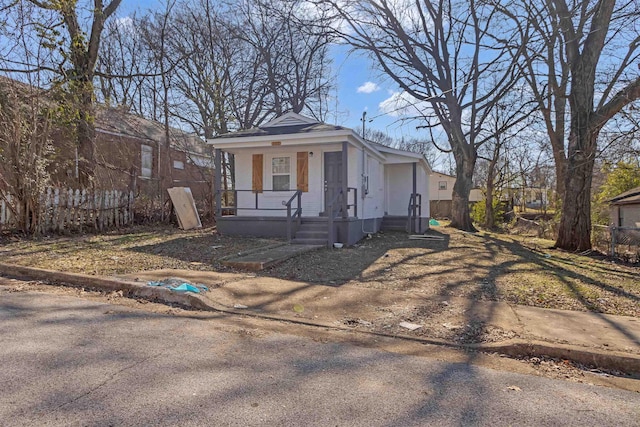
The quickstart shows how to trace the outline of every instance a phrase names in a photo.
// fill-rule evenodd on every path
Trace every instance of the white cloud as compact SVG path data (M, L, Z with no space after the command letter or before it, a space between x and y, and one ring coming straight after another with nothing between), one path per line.
M423 111L431 106L426 102L417 100L416 98L404 91L401 92L395 91L390 93L390 97L379 103L378 107L380 111L393 117L396 117L408 115L417 115L422 111Z
M368 81L363 84L357 88L357 93L362 93L369 94L377 91L381 89L380 88L377 84L373 82Z

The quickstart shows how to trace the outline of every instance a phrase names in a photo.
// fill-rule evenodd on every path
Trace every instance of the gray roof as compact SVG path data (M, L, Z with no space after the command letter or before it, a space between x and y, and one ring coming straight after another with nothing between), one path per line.
M350 130L350 128L322 123L315 123L311 124L304 124L284 126L255 127L253 128L224 134L214 137L214 139L223 138L232 138L275 135L296 134L344 130Z
M636 188L629 190L618 195L610 200L611 204L633 204L640 203L640 187L636 187Z

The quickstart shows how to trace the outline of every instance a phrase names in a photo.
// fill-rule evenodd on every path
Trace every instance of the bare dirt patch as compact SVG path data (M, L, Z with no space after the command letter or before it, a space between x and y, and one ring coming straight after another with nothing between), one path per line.
M330 286L342 286L404 291L432 300L443 301L457 296L475 300L501 301L538 307L590 311L640 317L640 268L616 264L610 261L551 249L552 242L534 238L492 233L466 233L443 227L437 227L429 233L442 240L409 240L406 234L399 232L379 233L349 248L337 249L322 249L304 254L259 273L261 275ZM0 262L96 275L113 275L168 268L213 271L235 271L221 263L227 257L262 247L285 243L280 240L220 236L212 228L186 232L174 228L156 227L139 227L119 233L43 238L35 240L4 237L0 245ZM466 341L472 341L483 335L485 342L502 333L470 324L440 331L448 339L453 330ZM442 307L414 308L403 317L428 322Z

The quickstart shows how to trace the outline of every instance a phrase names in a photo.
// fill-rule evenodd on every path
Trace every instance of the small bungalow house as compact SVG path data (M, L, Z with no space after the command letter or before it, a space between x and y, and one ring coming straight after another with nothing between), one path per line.
M215 146L217 226L220 233L274 237L287 237L292 243L315 244L327 244L340 243L352 245L368 234L377 232L381 229L401 229L413 233L422 233L428 228L429 212L429 181L430 167L422 155L387 147L364 140L351 129L327 124L293 113L287 113L259 127L221 135L208 141ZM221 162L223 152L235 155L235 172L234 190L221 190Z
M618 227L623 227L640 228L640 187L636 187L615 197L610 200L610 214L611 224Z

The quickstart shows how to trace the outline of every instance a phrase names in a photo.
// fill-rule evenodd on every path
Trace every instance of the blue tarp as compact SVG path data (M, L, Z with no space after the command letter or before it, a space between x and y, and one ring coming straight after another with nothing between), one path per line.
M163 287L176 292L187 292L198 293L208 291L208 287L204 285L200 284L193 284L186 281L182 279L176 278L169 278L161 281L150 281L146 284L149 286L159 287Z

